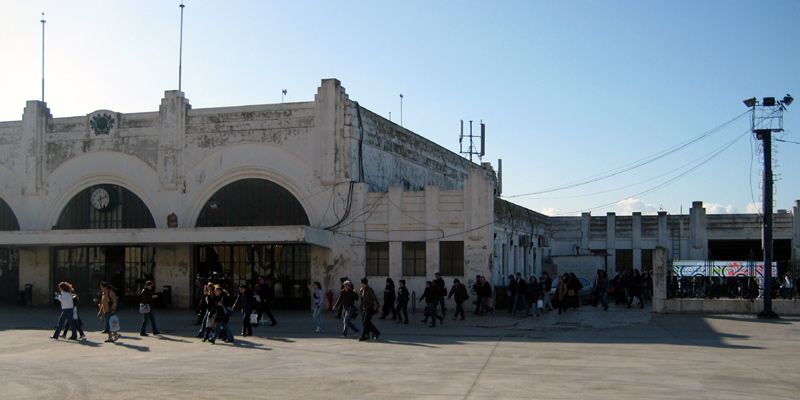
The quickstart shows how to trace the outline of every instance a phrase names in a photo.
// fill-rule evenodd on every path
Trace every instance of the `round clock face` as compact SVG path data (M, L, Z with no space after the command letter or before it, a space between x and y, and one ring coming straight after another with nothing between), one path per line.
M95 188L91 193L90 200L92 205L96 210L101 211L107 209L110 205L110 194L106 189L102 188Z

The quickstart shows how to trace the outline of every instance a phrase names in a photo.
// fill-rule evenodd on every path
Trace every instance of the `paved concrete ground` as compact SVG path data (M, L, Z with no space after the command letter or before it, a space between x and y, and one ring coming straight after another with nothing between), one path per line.
M365 343L337 337L338 322L328 317L326 334L311 333L310 313L277 312L278 326L255 328L256 337L237 338L237 345L210 345L193 338L192 316L182 311L161 311L157 316L165 335L158 337L138 337L139 315L132 311L121 313L124 335L117 344L104 344L98 323L85 312L83 316L89 330L87 342L54 341L48 338L58 313L52 309L0 308L0 385L5 399L183 398L290 399L342 398L355 399L678 399L800 399L800 318L766 322L743 316L652 315L639 310L613 309L606 313L587 307L560 317L553 312L539 319L516 319L503 314L454 322L448 319L442 329L422 327L419 314L406 326L378 320L383 335L379 341Z

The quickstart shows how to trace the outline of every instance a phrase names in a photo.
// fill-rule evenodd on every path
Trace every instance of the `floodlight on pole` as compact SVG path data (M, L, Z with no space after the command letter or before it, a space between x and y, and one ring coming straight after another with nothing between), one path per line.
M772 169L772 132L783 132L783 113L788 105L792 103L793 99L788 93L781 101L776 101L776 97L764 97L759 105L755 97L744 100L744 104L751 109L751 132L762 142L764 163L763 172L763 219L762 230L764 263L763 272L764 283L763 288L763 311L758 314L758 318L774 319L779 318L772 308L772 299L773 231L773 185L774 181Z
M403 126L403 97L404 97L402 93L399 94L400 102L400 126Z

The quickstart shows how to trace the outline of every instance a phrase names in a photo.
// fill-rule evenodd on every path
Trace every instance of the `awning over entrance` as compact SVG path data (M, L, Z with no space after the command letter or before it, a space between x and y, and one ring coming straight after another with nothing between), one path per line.
M268 226L266 227L225 227L189 228L131 229L97 229L0 232L0 246L48 246L57 245L61 246L133 244L153 245L164 244L204 244L247 243L305 243L327 248L332 247L333 233L323 229L306 226Z

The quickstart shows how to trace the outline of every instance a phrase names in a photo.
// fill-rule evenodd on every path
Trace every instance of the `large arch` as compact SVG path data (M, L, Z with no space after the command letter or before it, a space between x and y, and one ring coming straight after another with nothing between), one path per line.
M275 183L287 190L299 201L308 217L312 226L320 225L321 212L327 204L327 197L319 196L324 190L312 166L301 156L278 146L252 143L226 146L196 160L187 160L186 164L191 166L187 171L185 177L187 185L183 199L185 206L179 215L180 225L184 227L194 226L203 208L211 197L224 186L241 179L250 178L266 179Z
M261 178L244 178L229 183L218 190L208 199L198 215L195 226L200 227L264 226L299 225L309 225L309 219L307 214L297 198L289 191L275 182Z
M49 229L57 224L63 209L77 195L88 188L106 184L121 186L135 194L147 207L152 216L156 217L155 221L158 228L164 226L163 209L157 206L163 203L152 197L160 189L158 174L151 166L140 159L123 153L107 151L100 151L84 154L73 158L63 163L48 176L48 195L45 203L50 211L40 216L41 229Z
M155 228L155 221L152 214L146 204L134 193L123 186L114 184L100 184L87 187L75 194L61 210L53 229L128 229Z
M11 208L8 204L4 199L0 197L0 231L12 231L20 229L19 221Z

